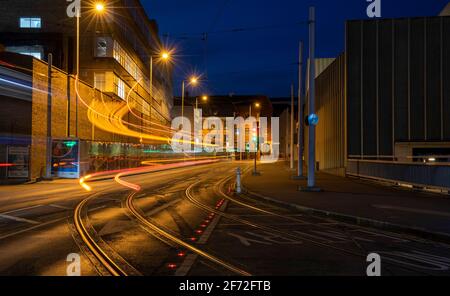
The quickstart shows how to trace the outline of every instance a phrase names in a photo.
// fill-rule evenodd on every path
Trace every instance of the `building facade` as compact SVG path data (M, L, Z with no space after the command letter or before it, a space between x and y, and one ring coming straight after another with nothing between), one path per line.
M442 177L450 161L450 76L450 17L446 16L394 19L364 20L347 21L346 26L345 51L316 78L316 111L321 119L317 128L316 156L319 168L335 173L368 177L416 186L443 189L450 188L450 183L446 177Z
M158 35L158 27L156 21L149 19L139 0L104 0L104 10L100 12L95 9L93 1L82 1L80 24L80 67L79 78L86 83L121 100L127 99L126 95L132 88L134 99L144 118L163 124L170 123L170 110L173 105L172 94L172 69L170 65L160 63L155 59L152 72L153 88L150 90L150 64L151 56L156 56L163 47ZM70 74L76 74L77 50L76 52L77 33L76 18L69 17L67 13L69 2L62 0L42 0L38 2L30 0L7 0L2 2L0 12L3 16L0 22L0 42L6 51L30 55L47 62L48 54L52 54L54 66Z
M5 17L0 20L0 99L3 107L0 127L0 182L35 180L48 175L48 150L59 151L58 145L78 143L79 156L75 162L80 174L99 171L139 166L142 160L156 155L169 147L166 140L170 135L171 110L173 106L172 87L172 70L170 65L159 63L156 57L163 46L158 37L158 29L155 21L149 20L139 0L105 1L105 10L98 14L93 7L83 5L80 21L80 63L79 80L76 79L76 19L68 16L66 10L70 3L65 1L8 1L3 1L0 10ZM54 161L51 170L57 177L59 163ZM50 138L53 142L58 139L62 141L49 148L46 140ZM52 57L52 68L48 65L50 53ZM150 75L153 82L150 89Z

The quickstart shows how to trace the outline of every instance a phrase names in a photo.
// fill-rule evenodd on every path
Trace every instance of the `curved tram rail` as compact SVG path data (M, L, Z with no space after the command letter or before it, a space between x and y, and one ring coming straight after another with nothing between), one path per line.
M126 205L131 214L146 228L152 231L148 232L162 241L166 243L160 236L171 241L180 246L194 253L227 269L239 275L246 276L251 276L251 274L246 271L239 268L198 248L192 245L187 243L179 238L169 233L151 222L145 218L135 206L133 201L136 194L136 192L132 192L128 197L126 201ZM158 234L159 235L154 235L153 232Z
M75 227L81 238L93 255L106 269L112 276L128 276L128 273L119 266L99 245L94 238L89 232L83 222L82 212L87 203L93 199L95 195L92 195L79 203L75 209L74 214L74 221Z
M284 235L290 237L304 240L309 242L318 246L336 250L336 251L363 258L366 258L366 251L357 244L360 251L353 251L338 247L328 243L318 241L291 233L289 231L285 231L261 224L245 219L243 219L237 215L224 212L216 209L199 201L192 193L193 188L202 182L198 181L190 186L185 193L188 200L198 208L206 212L211 212L230 220L255 228L270 232ZM233 175L222 179L215 184L215 192L219 194L219 195L233 203L260 213L287 220L305 223L305 221L294 217L284 216L258 206L257 205L265 206L270 205L264 202L252 200L252 202L256 204L256 206L243 201L241 201L225 193L223 189L225 184L233 178ZM394 260L386 259L390 265L399 267L403 269L418 272L425 275L430 275L428 272L414 268L405 266L400 264ZM321 226L321 228L327 229L329 226Z

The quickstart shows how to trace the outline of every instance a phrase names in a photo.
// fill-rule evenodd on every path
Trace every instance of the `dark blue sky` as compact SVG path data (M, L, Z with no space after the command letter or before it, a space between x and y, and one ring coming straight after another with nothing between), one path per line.
M177 47L177 69L175 75L175 91L177 96L180 92L181 78L195 71L200 74L208 74L201 90L195 91L211 94L262 94L272 96L289 96L291 82L296 80L297 74L296 65L299 40L307 41L307 26L294 24L307 20L308 8L312 4L316 6L317 20L317 57L336 57L344 49L344 21L348 19L366 19L367 0L350 0L342 1L334 0L312 1L289 0L158 0L142 0L149 16L158 21L161 35L169 34L170 38L162 37L165 42ZM449 0L382 0L382 17L434 16L438 14ZM207 42L202 41L201 33L240 28L271 27L277 28L239 32L210 34Z

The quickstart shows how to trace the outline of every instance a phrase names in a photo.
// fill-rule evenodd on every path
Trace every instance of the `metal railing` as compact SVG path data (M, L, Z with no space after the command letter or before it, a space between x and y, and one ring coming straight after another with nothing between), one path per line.
M348 159L347 175L369 178L392 182L406 184L419 187L432 188L446 190L450 190L450 164L446 163L413 163L386 161L358 160Z

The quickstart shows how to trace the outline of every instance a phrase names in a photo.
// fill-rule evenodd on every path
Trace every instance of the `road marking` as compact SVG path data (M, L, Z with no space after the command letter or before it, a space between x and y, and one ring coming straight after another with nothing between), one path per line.
M435 211L429 210L424 210L412 208L400 207L393 206L387 205L372 205L373 207L381 209L395 210L407 212L423 214L427 214L437 216L450 217L450 213L446 212Z
M42 222L39 222L23 218L12 216L8 215L0 214L0 217L3 218L16 221L19 222L23 222L31 224L39 224Z
M186 276L189 272L196 261L198 257L198 254L189 254L183 262L178 270L176 271L175 276ZM220 215L215 216L215 217L212 222L207 228L203 234L200 238L198 242L198 244L206 244L212 234L212 233L221 219ZM221 211L225 211L229 202L226 199L220 209Z
M183 262L178 270L176 271L175 276L186 276L189 272L193 265L197 259L199 255L197 254L189 254Z
M73 208L68 207L55 204L50 204L47 206L56 208L61 209L68 210L72 210Z
M204 233L200 238L198 242L200 244L206 244L220 220L222 216L218 215L213 219L212 223L207 227L207 228ZM220 210L223 211L225 210L228 204L228 203L227 199L223 204Z
M156 208L151 211L147 213L146 212L146 216L152 216L180 202L181 200L182 199L178 199L174 200L157 208Z
M66 219L68 218L67 216L62 218L61 218L47 222L31 227L25 229L12 233L6 235L0 236L0 240L2 240L11 237L28 232L29 231L44 227Z
M29 210L33 209L44 206L42 205L34 205L36 206L32 206L24 208L23 208L12 210L6 212L0 213L0 215L7 215L13 213Z

